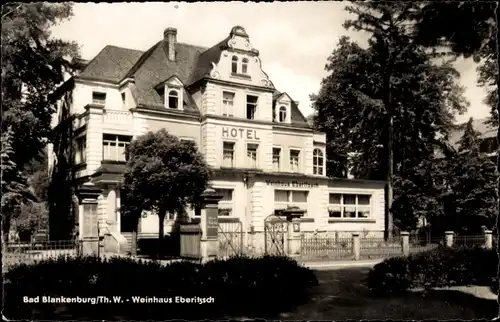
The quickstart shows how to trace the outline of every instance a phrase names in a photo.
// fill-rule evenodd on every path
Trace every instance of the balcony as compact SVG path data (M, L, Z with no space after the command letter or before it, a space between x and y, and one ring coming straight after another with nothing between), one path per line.
M127 125L131 124L132 120L132 116L131 112L120 110L112 110L107 109L103 110L103 122L106 123L110 123Z

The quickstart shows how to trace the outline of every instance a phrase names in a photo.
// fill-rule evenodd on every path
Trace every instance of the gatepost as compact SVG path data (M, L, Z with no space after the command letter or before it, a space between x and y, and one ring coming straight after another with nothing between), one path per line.
M352 253L355 261L360 259L360 240L359 233L353 233L352 236Z
M408 256L410 252L409 241L409 232L401 232L402 242L402 251L404 256Z
M98 203L97 199L102 190L98 188L91 183L86 183L77 190L77 194L80 204L83 205L83 211L81 221L82 232L81 236L82 248L82 254L86 256L91 255L99 255L99 242L98 219L97 207Z
M300 256L301 248L301 239L300 218L292 218L290 222L289 221L288 234L288 255L291 257L298 257Z
M492 231L490 230L486 230L484 231L485 237L485 245L484 245L486 249L492 249L493 247Z
M201 262L203 263L216 258L218 255L219 248L218 239L218 203L223 197L219 195L212 188L208 188L203 192L202 197L201 218L200 223L202 232L200 249L201 253Z
M452 231L445 231L445 243L446 247L453 247L454 232Z

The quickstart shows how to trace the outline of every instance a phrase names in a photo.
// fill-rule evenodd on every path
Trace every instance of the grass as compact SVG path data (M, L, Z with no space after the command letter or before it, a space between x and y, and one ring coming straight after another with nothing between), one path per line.
M409 319L413 320L434 319L480 319L497 317L498 305L493 295L486 296L477 293L486 291L478 287L463 287L459 289L442 289L429 292L415 291L396 296L378 296L371 293L366 286L364 281L370 268L352 268L332 271L315 271L320 285L316 288L310 302L297 308L292 312L282 314L280 319L293 320L357 320L366 319L373 320L396 319Z

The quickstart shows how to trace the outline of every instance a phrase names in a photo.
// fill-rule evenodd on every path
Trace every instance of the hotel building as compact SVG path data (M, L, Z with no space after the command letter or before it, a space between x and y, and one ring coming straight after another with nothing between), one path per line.
M121 243L132 229L120 215L120 182L125 166L124 148L136 137L163 128L182 139L194 141L215 173L211 184L223 197L219 204L219 222L241 222L244 231L263 232L265 218L279 210L294 207L302 212L301 231L383 231L385 226L384 182L326 177L325 134L314 131L298 108L298 102L293 100L292 93L280 92L263 70L259 52L253 47L245 30L239 26L233 28L227 37L210 48L177 42L177 29L167 27L162 39L145 52L112 46L107 46L91 60L82 64L80 72L62 85L54 94L57 100L58 112L54 122L55 129L68 118L72 123L72 138L74 149L74 184L76 191L81 190L90 182L99 189L95 203L87 203L81 199L77 210L80 236L84 234L84 221L95 216L99 226L99 234L106 234ZM158 233L157 215L149 214L141 219L139 230L141 236ZM173 214L165 219L165 233L169 232L175 219ZM52 147L50 166L54 167L58 148ZM188 216L196 218L195 211L188 209Z

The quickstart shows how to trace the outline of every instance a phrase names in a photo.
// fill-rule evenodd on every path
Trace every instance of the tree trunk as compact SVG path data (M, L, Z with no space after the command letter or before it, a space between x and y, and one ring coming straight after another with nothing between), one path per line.
M394 160L393 141L393 117L392 112L389 116L388 133L388 140L387 144L388 148L388 159L387 180L388 184L387 193L387 202L388 206L387 213L387 232L388 238L391 238L393 233L393 216L392 212L393 194L393 174L394 168L393 164Z
M164 208L160 208L158 212L159 226L159 241L161 242L164 238L164 220L166 216L166 211Z
M132 226L132 231L131 250L131 254L132 256L136 256L137 255L137 251L138 233L139 224L140 220L139 219L141 215L140 212L138 215L133 217L134 222Z
M394 159L393 143L394 137L393 118L392 85L392 80L393 58L390 52L390 44L386 44L388 53L386 68L383 76L384 106L385 107L388 119L387 130L387 171L386 175L387 187L387 193L386 226L385 238L387 239L392 237L393 231L393 218L392 214L393 192L393 175L394 169L393 165Z
M500 250L500 215L497 214L496 221L497 238L498 242L497 243L497 254ZM500 171L500 147L497 150L497 171ZM497 18L500 14L500 5L497 4L495 11ZM497 101L497 109L498 113L497 117L500 117L500 101ZM497 130L497 142L500 142L500 126ZM500 66L500 56L498 53L496 57L498 66ZM497 272L497 278L500 278L500 265L498 265ZM500 86L497 86L497 97L500 98ZM497 73L497 84L500 84L500 73ZM497 302L500 303L500 293L498 291ZM496 280L497 285L495 286L499 287L500 279ZM500 211L500 197L498 201L498 208ZM500 189L500 180L498 180L498 189ZM500 318L500 304L499 307L499 311L498 315ZM499 46L497 40L497 51ZM500 258L499 261L500 264Z

